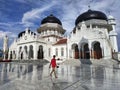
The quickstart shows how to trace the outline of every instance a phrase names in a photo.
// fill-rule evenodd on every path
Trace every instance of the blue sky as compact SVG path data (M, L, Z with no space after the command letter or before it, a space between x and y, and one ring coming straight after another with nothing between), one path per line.
M120 6L120 0L0 0L0 43L0 48L2 48L2 39L4 35L8 35L9 39L9 43L10 43L14 40L13 39L17 37L18 33L19 33L25 30L26 27L30 27L31 30L36 32L36 29L40 26L41 20L52 13L55 16L61 20L63 28L67 30L67 32L71 32L75 25L75 21L78 16L82 13L88 10L88 6L90 3L91 9L96 10L98 10L104 12L108 17L109 13L115 17L117 23L116 28L116 29L118 33L118 39L119 37L118 44L120 41L120 10L119 12Z

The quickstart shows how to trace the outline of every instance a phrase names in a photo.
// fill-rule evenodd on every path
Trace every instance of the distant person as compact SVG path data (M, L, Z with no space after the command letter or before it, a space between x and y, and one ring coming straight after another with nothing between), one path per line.
M52 57L49 67L50 69L52 65L52 70L50 74L51 77L53 72L54 72L55 78L57 78L56 71L55 70L57 66L55 57L57 56L53 55L53 59Z

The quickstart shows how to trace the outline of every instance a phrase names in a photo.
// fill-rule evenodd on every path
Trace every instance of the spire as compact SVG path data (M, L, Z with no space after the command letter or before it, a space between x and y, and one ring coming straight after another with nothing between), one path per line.
M109 9L108 11L108 15L111 15L111 11Z
M8 49L8 36L6 34L4 37L3 44L3 48L4 56L4 60L7 59Z
M30 29L30 27L27 27L25 30L26 33L28 33Z
M91 4L93 1L94 0L90 0L88 3L88 7L89 11L91 8Z
M88 6L89 11L91 8L90 3Z

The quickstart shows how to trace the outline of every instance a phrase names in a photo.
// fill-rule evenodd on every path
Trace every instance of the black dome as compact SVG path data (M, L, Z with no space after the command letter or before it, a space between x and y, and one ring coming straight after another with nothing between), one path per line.
M107 16L103 13L99 11L94 11L89 9L87 12L85 12L79 16L78 17L75 22L75 26L76 25L80 22L92 19L97 19L106 20L107 22Z
M57 18L51 14L52 15L48 16L41 21L41 24L50 23L59 23L57 24L62 25L61 21Z

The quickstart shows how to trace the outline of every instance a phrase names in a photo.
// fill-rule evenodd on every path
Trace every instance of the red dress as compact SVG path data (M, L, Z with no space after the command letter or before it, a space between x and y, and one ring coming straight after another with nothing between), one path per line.
M56 66L56 59L53 58L51 61L52 68L55 68Z

